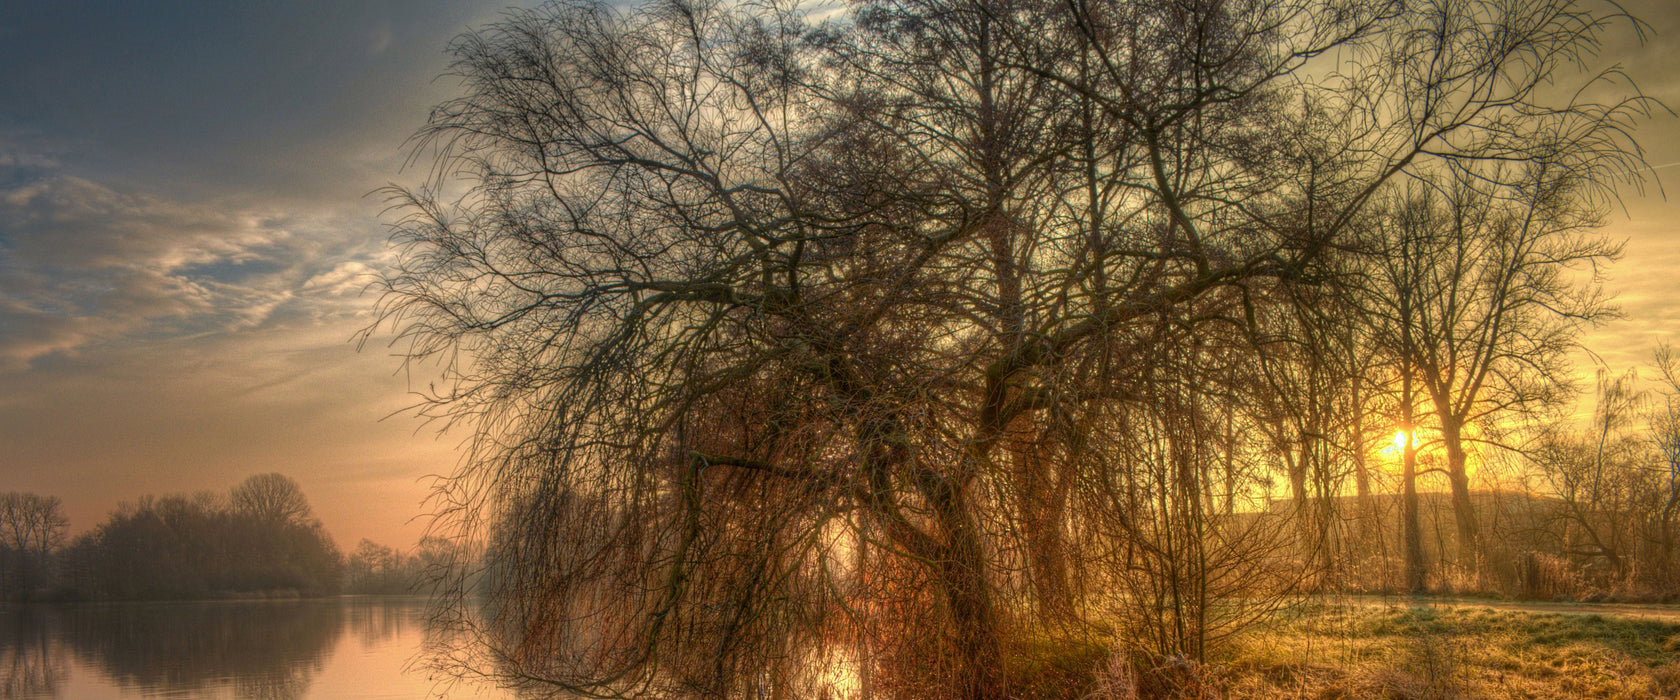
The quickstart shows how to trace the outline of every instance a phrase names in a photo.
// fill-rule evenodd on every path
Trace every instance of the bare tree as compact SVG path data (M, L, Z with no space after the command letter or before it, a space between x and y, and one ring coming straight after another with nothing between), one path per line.
M0 495L0 594L8 598L26 597L35 593L37 588L47 584L51 557L62 544L68 527L68 519L63 513L60 498L30 493L10 492Z
M386 278L382 313L411 362L438 360L449 380L420 411L473 429L465 468L437 494L440 508L469 546L488 545L488 619L478 639L505 678L536 689L606 695L816 695L824 667L852 668L895 696L1006 697L1011 651L1039 630L1030 611L1048 611L1075 635L1094 635L1095 582L1132 580L1140 615L1147 592L1180 612L1139 618L1160 628L1153 654L1201 654L1210 606L1236 571L1264 570L1264 549L1229 548L1243 528L1208 505L1213 464L1244 478L1224 495L1253 492L1237 446L1223 454L1209 372L1238 365L1243 310L1278 285L1313 285L1319 264L1395 180L1425 166L1555 151L1541 127L1579 127L1627 108L1541 104L1521 80L1551 77L1559 56L1589 50L1600 19L1561 0L1539 8L1476 0L1432 3L1502 22L1461 28L1439 43L1474 60L1437 73L1409 69L1421 29L1403 2L1083 3L921 0L866 2L818 25L801 6L666 0L625 8L580 0L519 12L454 44L464 95L437 108L418 142L436 153L438 180L419 190L394 190L400 263ZM1358 58L1356 71L1325 75L1311 63L1335 50ZM1575 141L1587 160L1627 155L1625 142ZM441 195L442 175L462 175L472 188L456 200ZM1424 91L1452 97L1421 109L1400 108Z
M1371 224L1377 248L1376 265L1371 277L1373 293L1369 299L1376 336L1381 347L1393 357L1397 378L1393 384L1398 425L1397 437L1401 454L1398 548L1402 554L1404 587L1408 592L1419 593L1427 590L1427 564L1424 556L1418 505L1420 399L1423 394L1415 355L1417 318L1423 295L1422 239L1430 213L1428 198L1409 187L1406 194L1398 194L1372 217Z
M1479 572L1477 507L1470 497L1468 444L1498 445L1491 435L1500 420L1556 407L1571 393L1565 356L1575 347L1581 325L1602 319L1609 311L1597 289L1596 274L1577 282L1579 272L1595 273L1598 265L1612 258L1617 248L1591 232L1597 216L1591 203L1576 192L1571 170L1544 159L1523 167L1523 176L1507 175L1508 166L1462 167L1417 187L1388 210L1378 228L1386 242L1369 289L1381 339L1400 366L1400 424L1407 434L1405 490L1414 494L1416 477L1435 470L1445 476L1452 495L1461 567ZM1416 454L1421 426L1435 430L1446 458L1442 468L1417 469ZM1405 533L1411 532L1413 495L1407 495L1401 508ZM1409 562L1419 546L1407 533L1402 542ZM1434 418L1426 427L1418 412Z
M1570 582L1620 594L1667 596L1680 576L1680 472L1675 469L1675 368L1671 352L1664 346L1656 354L1657 385L1644 388L1635 370L1617 374L1601 367L1596 380L1594 409L1587 424L1576 429L1549 427L1524 456L1549 488L1551 497L1536 515L1544 526L1527 545L1561 554L1571 567L1561 572Z
M1632 373L1616 375L1601 369L1597 383L1597 400L1590 427L1578 433L1551 431L1531 455L1562 504L1561 519L1566 523L1565 544L1568 554L1585 564L1603 563L1610 569L1600 580L1621 582L1629 572L1629 560L1635 535L1631 528L1637 481L1632 478L1640 468L1641 446L1639 438L1630 433L1642 398Z
M308 520L312 514L308 501L297 482L279 473L268 473L249 476L230 491L230 503L234 511L264 520L283 523L301 523Z
M62 544L69 520L62 512L62 502L58 497L42 496L31 493L8 492L0 495L0 546L44 556Z
M1590 230L1596 222L1593 212L1582 208L1567 174L1554 179L1551 163L1529 167L1528 182L1507 191L1482 192L1469 177L1456 178L1423 225L1431 229L1420 238L1420 300L1410 351L1435 416L1446 455L1445 472L1452 493L1462 567L1478 571L1479 529L1470 491L1467 447L1475 442L1494 444L1494 440L1473 438L1469 430L1493 431L1497 421L1559 405L1571 392L1566 360L1583 325L1603 319L1610 312L1598 290L1595 269L1615 256L1617 248Z
M1650 573L1657 584L1673 591L1680 585L1680 367L1670 347L1665 345L1657 351L1655 359L1658 372L1661 377L1660 398L1650 420L1655 453L1648 470L1648 494L1641 508L1647 522L1647 540L1653 555L1648 557Z
M1320 265L1322 279L1314 285L1291 285L1279 290L1286 297L1247 312L1258 374L1265 387L1251 399L1258 416L1257 427L1266 437L1269 452L1278 460L1289 485L1290 517L1296 522L1296 549L1310 577L1334 575L1338 530L1343 515L1336 505L1351 476L1364 514L1370 514L1369 476L1365 462L1372 383L1372 355L1361 352L1369 320L1363 314L1350 278L1356 258L1338 255Z

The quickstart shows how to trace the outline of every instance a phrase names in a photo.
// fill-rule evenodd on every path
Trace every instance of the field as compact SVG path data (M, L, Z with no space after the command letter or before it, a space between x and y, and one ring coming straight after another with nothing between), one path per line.
M1213 681L1205 695L1234 698L1492 698L1680 698L1680 618L1655 616L1551 612L1469 606L1439 606L1398 602L1390 605L1322 605L1304 608L1239 640L1223 660L1216 660L1201 674Z

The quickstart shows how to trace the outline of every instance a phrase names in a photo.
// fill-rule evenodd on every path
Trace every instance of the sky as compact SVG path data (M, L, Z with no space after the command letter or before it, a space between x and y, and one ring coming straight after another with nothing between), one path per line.
M401 411L414 402L411 382L379 335L360 350L351 339L374 320L368 274L390 260L381 186L419 181L425 172L404 168L407 138L458 85L445 78L447 42L462 31L495 19L507 1L378 0L257 3L56 1L0 3L0 489L61 496L76 533L95 526L121 501L144 495L226 489L252 474L277 471L297 479L326 528L347 548L362 538L409 547L425 530L424 501L432 477L454 471L462 432L444 433ZM1648 363L1653 349L1680 329L1680 210L1653 180L1643 193L1629 190L1604 231L1626 245L1624 257L1604 272L1625 316L1586 334L1586 345L1609 367L1620 370ZM1643 43L1623 29L1606 42L1604 60L1622 66L1645 92L1680 110L1680 4L1672 0L1622 2L1655 32ZM1643 124L1637 135L1656 170L1680 199L1680 119L1664 114Z
M378 340L358 351L351 337L373 320L367 274L389 257L380 186L417 179L404 172L405 140L456 85L436 78L447 68L446 43L467 28L494 20L505 2L392 1L252 3L189 2L99 3L74 1L0 3L0 491L21 490L60 496L77 532L99 523L118 502L146 494L225 490L250 474L277 471L297 479L326 527L347 547L363 537L405 548L420 536L428 476L451 472L458 440L397 412L414 401L399 364Z

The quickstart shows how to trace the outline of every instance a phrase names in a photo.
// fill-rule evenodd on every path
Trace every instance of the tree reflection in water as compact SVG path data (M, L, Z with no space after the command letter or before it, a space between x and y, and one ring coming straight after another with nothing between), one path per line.
M28 606L0 606L0 697L15 698L55 695L68 675L66 652L60 640L52 631L50 617L52 611Z
M197 695L230 685L235 697L257 700L278 700L303 697L345 629L345 608L336 601L129 603L13 608L4 616L4 656L11 674L0 693L7 697L53 696L66 675L65 649L124 689L146 693Z
M240 698L300 698L342 632L343 612L339 604L314 601L277 602L175 603L82 606L64 609L65 637L74 652L122 686L178 692L199 690L231 679Z
M402 634L409 626L425 624L421 612L425 601L419 597L413 599L370 597L361 598L351 597L343 600L344 628L365 648L381 645Z
M0 698L45 699L92 697L156 697L273 700L304 698L364 698L462 696L487 699L513 696L481 682L431 676L413 665L425 639L437 639L446 632L434 629L421 598L348 597L340 599L0 606Z

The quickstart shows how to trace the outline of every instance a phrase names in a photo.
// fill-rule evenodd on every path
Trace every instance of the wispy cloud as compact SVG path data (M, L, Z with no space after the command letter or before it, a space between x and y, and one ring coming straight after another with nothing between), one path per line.
M157 336L227 332L256 327L282 312L318 317L341 310L343 298L359 290L354 281L368 270L364 260L378 253L377 239L362 231L348 232L329 216L316 219L171 200L148 194L122 191L82 178L55 174L0 188L0 371L21 369L47 354L76 353L91 345Z

